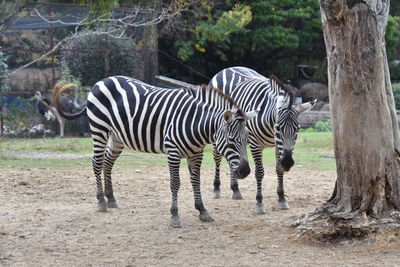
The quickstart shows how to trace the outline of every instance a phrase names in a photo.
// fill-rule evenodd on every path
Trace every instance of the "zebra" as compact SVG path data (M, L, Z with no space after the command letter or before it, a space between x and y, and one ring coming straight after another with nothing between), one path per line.
M179 167L182 158L187 158L191 182L194 194L195 207L199 212L199 219L203 221L214 221L203 204L200 189L200 167L203 156L203 148L208 144L214 143L217 148L228 160L232 174L236 178L245 178L250 172L247 156L246 147L248 136L245 122L256 115L256 111L244 113L240 107L228 96L216 89L209 86L203 86L198 89L170 89L155 87L130 77L120 76L114 76L103 79L95 84L88 95L86 108L74 114L67 114L59 108L59 98L65 87L53 89L53 100L62 116L72 119L77 117L86 112L88 116L93 143L93 149L94 153L92 161L93 169L96 179L96 193L99 211L107 211L107 208L117 208L117 203L113 193L111 178L111 171L115 161L125 147L144 152L167 154L170 176L170 187L172 194L171 214L170 227L181 227L181 221L178 214L177 195L180 186ZM207 95L208 101L199 101L202 95ZM218 107L217 103L225 103L224 107L231 107L231 109ZM104 192L102 186L101 171L104 176Z
M299 128L299 114L311 109L316 102L316 99L310 102L294 105L293 102L295 92L290 87L285 85L274 76L269 79L263 76L251 69L244 67L231 67L223 70L216 74L211 80L209 84L221 90L226 94L230 95L234 100L246 110L255 109L261 110L253 120L247 122L247 126L249 131L249 139L248 141L253 158L255 162L255 174L257 186L256 202L256 213L260 214L267 213L263 204L262 183L264 172L262 161L262 152L265 147L271 147L275 146L276 164L276 171L278 182L277 190L278 198L278 209L288 209L289 207L284 194L283 177L284 172L289 170L295 164L292 155ZM220 198L220 169L221 155L216 147L214 149L214 158L216 165L215 172L213 198ZM233 192L232 199L241 199L243 198L239 189L237 180L234 176L231 180L231 189Z

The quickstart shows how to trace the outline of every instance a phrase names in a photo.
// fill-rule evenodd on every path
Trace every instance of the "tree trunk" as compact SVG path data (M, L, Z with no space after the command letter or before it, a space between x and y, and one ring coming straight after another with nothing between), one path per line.
M400 209L399 188L399 181L400 175L396 152L400 151L399 132L387 61L384 36L389 9L389 0L319 0L320 4L328 64L329 93L333 126L334 149L337 167L337 175L336 188L330 201L336 212L357 212L362 215L377 217L387 216L388 212Z

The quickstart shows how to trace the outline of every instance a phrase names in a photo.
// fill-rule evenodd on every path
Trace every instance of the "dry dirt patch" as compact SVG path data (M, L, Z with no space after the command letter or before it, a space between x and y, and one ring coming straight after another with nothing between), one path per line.
M173 229L168 226L170 201L169 175L167 167L161 169L152 167L135 174L135 169L117 168L114 172L114 190L120 208L104 213L96 212L95 185L91 171L57 171L44 169L18 170L5 169L0 171L0 265L31 266L164 266L172 265L185 266L313 266L321 265L334 266L400 266L399 238L394 233L362 241L347 241L336 244L319 244L297 239L295 229L288 227L293 216L312 211L329 197L335 180L335 173L306 171L296 168L287 175L285 184L290 210L282 211L276 209L276 179L274 173L267 170L264 185L264 192L267 214L258 216L255 212L255 180L253 174L239 183L245 200L232 200L227 174L222 179L222 199L211 199L213 170L207 168L202 171L202 188L204 204L216 221L209 223L201 222L194 207L192 190L186 169L181 171L181 186L178 202L183 225L182 229Z

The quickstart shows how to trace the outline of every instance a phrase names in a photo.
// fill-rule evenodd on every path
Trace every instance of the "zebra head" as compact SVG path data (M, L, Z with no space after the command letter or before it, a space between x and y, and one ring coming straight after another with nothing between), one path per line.
M254 117L259 111L254 111L245 113L240 109L235 108L232 110L226 110L223 114L223 122L216 134L216 141L215 145L218 151L227 159L230 166L231 173L237 178L242 179L248 176L250 169L248 161L246 148L248 136L248 132L246 126L246 121Z
M277 150L277 158L281 166L284 171L289 171L294 164L294 161L292 156L297 137L298 131L300 127L299 120L299 114L309 110L313 107L317 100L316 99L310 102L299 104L293 104L294 95L294 91L290 89L285 85L279 82L281 88L276 105L276 119L274 127L275 129L275 142Z

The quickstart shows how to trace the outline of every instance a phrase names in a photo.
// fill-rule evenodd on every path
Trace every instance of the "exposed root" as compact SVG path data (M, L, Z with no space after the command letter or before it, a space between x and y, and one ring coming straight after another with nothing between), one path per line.
M399 232L400 228L400 211L394 211L384 218L373 218L368 216L364 213L358 211L354 212L335 212L335 206L329 203L327 203L311 213L303 215L294 219L294 222L288 226L297 228L297 239L307 239L318 242L336 242L351 239L362 239L394 229Z

